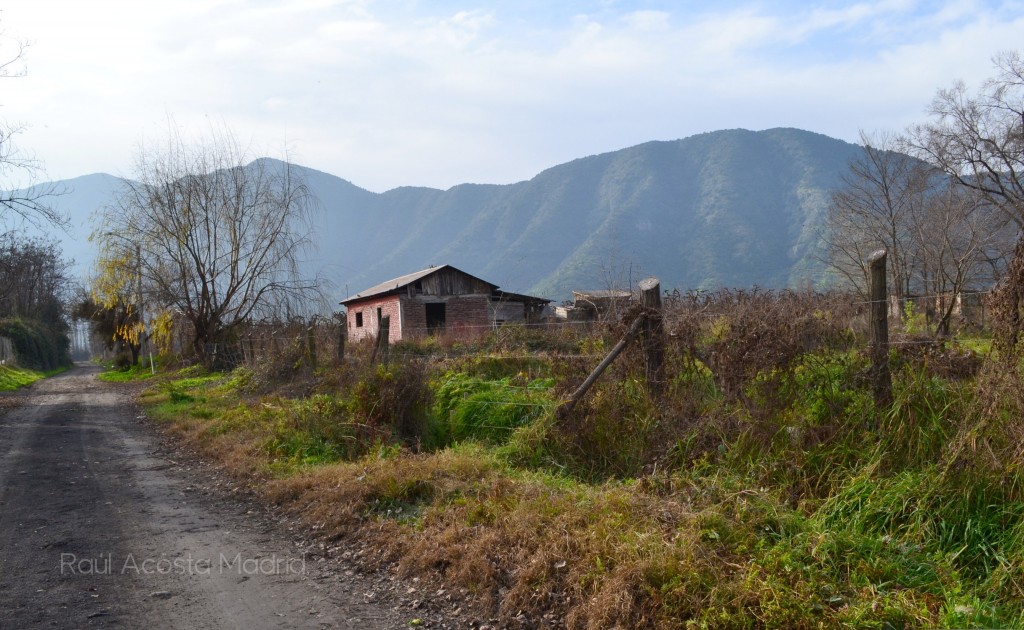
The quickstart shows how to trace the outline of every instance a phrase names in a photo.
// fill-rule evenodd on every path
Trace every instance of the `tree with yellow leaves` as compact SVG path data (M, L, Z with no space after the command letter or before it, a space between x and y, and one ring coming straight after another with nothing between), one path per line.
M89 294L75 307L74 316L91 321L93 332L105 339L106 347L113 349L117 344L131 352L133 365L138 362L145 331L144 324L140 316L141 288L137 252L113 240L114 234L102 234L100 238L102 254L97 260Z
M107 255L113 269L109 274L110 295L123 297L125 287L131 287L131 247L135 248L136 281L146 286L146 310L172 312L186 324L194 356L205 363L216 355L217 344L232 343L245 322L305 310L320 298L318 279L302 277L297 266L310 248L311 213L318 203L289 162L264 159L251 160L230 133L212 133L204 140L188 143L173 129L165 146L139 152L134 177L126 182L117 202L103 212L103 247L122 252L127 246L127 260ZM132 326L125 324L122 337L131 339Z

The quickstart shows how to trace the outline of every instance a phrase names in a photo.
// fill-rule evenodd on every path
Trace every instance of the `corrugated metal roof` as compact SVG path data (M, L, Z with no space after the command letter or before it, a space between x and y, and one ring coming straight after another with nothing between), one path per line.
M383 295L400 290L416 281L445 269L449 269L473 278L491 287L494 297L509 299L515 301L527 301L548 303L552 300L498 290L498 286L465 272L450 265L435 266L391 279L364 290L339 302L344 305L357 301Z
M446 268L458 272L475 279L496 289L498 286L479 278L446 264L429 268L401 276L384 282L364 290L340 302L343 305L352 302L389 293L400 289L416 281Z
M507 299L511 301L546 303L552 302L552 300L528 295L505 291L499 289L494 292L494 298L503 299Z
M440 270L449 265L441 265L443 266L431 267L423 270L408 274L386 281L362 291L340 302L342 304L375 296L399 289Z

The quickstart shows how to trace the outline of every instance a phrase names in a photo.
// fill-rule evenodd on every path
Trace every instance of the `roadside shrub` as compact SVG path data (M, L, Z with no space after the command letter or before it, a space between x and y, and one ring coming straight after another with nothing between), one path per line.
M517 454L520 459L545 458L559 470L581 479L593 481L615 478L628 478L637 476L669 446L658 439L661 415L655 402L650 399L644 382L634 377L625 377L620 379L609 379L593 389L568 418L550 424L545 438L548 443L544 451L546 455L525 453ZM524 436L518 436L517 443L524 444Z
M951 429L951 438L945 446L942 461L947 474L972 480L975 484L1006 488L1018 502L1024 500L1024 371L1020 365L1000 360L986 364L972 387L971 396L962 413L953 419L954 425Z
M967 380L976 376L982 365L982 359L978 354L967 348L959 348L945 341L919 335L917 336L899 336L892 340L893 347L891 353L895 369L908 365L933 375L952 380Z
M29 368L45 371L72 364L69 352L70 342L66 332L54 329L38 321L16 318L0 319L0 336L11 339L19 364Z
M791 364L804 354L819 348L845 349L851 346L854 340L850 295L826 295L795 291L776 292L754 289L750 290L723 290L713 293L693 292L673 295L667 302L666 319L670 342L678 347L677 352L698 360L709 369L719 390L728 400L743 399L755 390L764 405L778 394L775 375L784 374ZM759 379L759 383L753 391L748 386ZM782 407L788 401L780 400Z
M265 356L246 367L250 372L243 388L250 393L267 393L274 392L299 396L311 394L316 383L313 371L310 366L308 348L304 336L295 335L291 338L278 340L272 347L267 349Z
M428 378L424 364L420 360L410 359L372 366L360 375L347 394L347 407L353 420L365 423L374 428L385 428L391 431L394 437L410 446L421 446L424 437L428 437L427 413L431 398Z
M373 445L388 437L389 432L377 430L368 425L352 421L343 401L329 395L317 394L282 407L273 423L273 431L265 446L270 455L303 465L319 464L358 457L366 453Z
M498 445L507 441L515 429L526 425L552 409L555 404L549 393L553 383L553 379L534 379L529 381L508 377L496 380L487 380L461 372L447 372L436 380L433 413L445 443L458 442L471 439Z
M872 405L866 374L869 365L863 355L851 351L839 352L827 351L808 353L795 362L793 373L796 403L790 412L794 422L809 427L819 427L864 418L866 410Z
M133 364L133 362L130 354L125 352L120 352L115 355L113 363L114 368L121 371L125 371L131 368Z
M579 326L564 326L530 325L518 323L507 323L498 327L483 339L482 348L493 352L570 353L578 351L582 332Z

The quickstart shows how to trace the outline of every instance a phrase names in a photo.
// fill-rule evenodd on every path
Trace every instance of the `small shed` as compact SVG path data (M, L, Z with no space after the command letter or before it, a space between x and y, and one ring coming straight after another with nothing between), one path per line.
M473 276L450 265L443 265L429 268L392 279L359 292L340 302L346 309L348 340L353 341L376 337L379 323L384 316L389 316L389 341L393 343L405 339L413 339L444 332L454 332L467 335L479 335L503 323L531 323L541 318L550 300L500 290L497 285Z
M573 304L557 308L555 314L557 318L580 322L591 322L599 320L616 319L629 309L634 298L630 291L620 290L601 290L579 291L573 290Z

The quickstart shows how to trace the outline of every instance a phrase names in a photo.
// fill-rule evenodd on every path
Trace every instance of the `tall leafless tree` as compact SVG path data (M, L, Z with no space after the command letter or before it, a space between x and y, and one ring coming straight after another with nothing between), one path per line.
M964 187L975 191L1016 225L1018 232L1014 258L1008 273L990 299L1005 357L1013 357L1020 335L1024 330L1024 286L1020 272L1024 267L1024 241L1019 230L1024 228L1024 58L1017 50L999 54L993 59L995 75L982 83L977 93L971 93L963 81L938 92L930 108L931 121L909 128L907 141L909 151L951 176Z
M70 296L70 281L67 273L69 265L61 256L61 252L55 243L36 238L28 238L12 234L0 235L0 317L19 317L40 321L57 330L66 330L65 305Z
M107 250L136 246L137 270L145 287L146 299L182 316L191 324L193 351L202 359L209 359L210 345L230 341L238 326L247 320L276 316L289 309L296 310L319 296L316 278L303 278L298 267L310 243L311 214L317 203L290 163L262 159L250 162L230 132L213 132L200 142L189 143L172 131L164 148L139 151L133 179L127 181L118 202L106 210L99 244Z
M934 312L935 333L944 336L949 334L952 317L964 292L993 285L1012 253L1016 230L1009 229L1004 215L992 206L976 191L961 186L942 172L933 170L927 200L917 211L912 220L913 230L909 245L913 259L913 277L911 285L929 298L929 310Z
M888 251L889 285L893 294L901 303L910 290L912 258L909 245L914 217L925 200L927 185L927 167L922 163L896 151L896 138L886 135L874 136L861 132L863 154L850 162L849 171L843 175L840 187L832 192L825 227L826 262L851 285L866 290L868 274L867 261L870 253L882 247Z
M972 95L962 80L950 88L939 91L930 108L931 121L911 127L908 134L908 149L916 156L932 164L956 179L962 185L977 191L992 205L1001 209L1024 229L1024 59L1019 52L1005 52L995 57L996 76L985 81L977 94Z
M829 265L851 285L866 291L868 280L867 260L871 252L883 247L888 251L891 294L902 307L909 296L929 296L925 306L938 334L948 333L950 322L960 296L967 289L991 284L1013 246L1014 231L1007 229L1004 215L992 206L978 191L961 186L947 174L929 164L897 150L905 145L902 139L892 136L877 138L862 133L863 155L853 160L840 188L833 191L826 221L825 246Z

